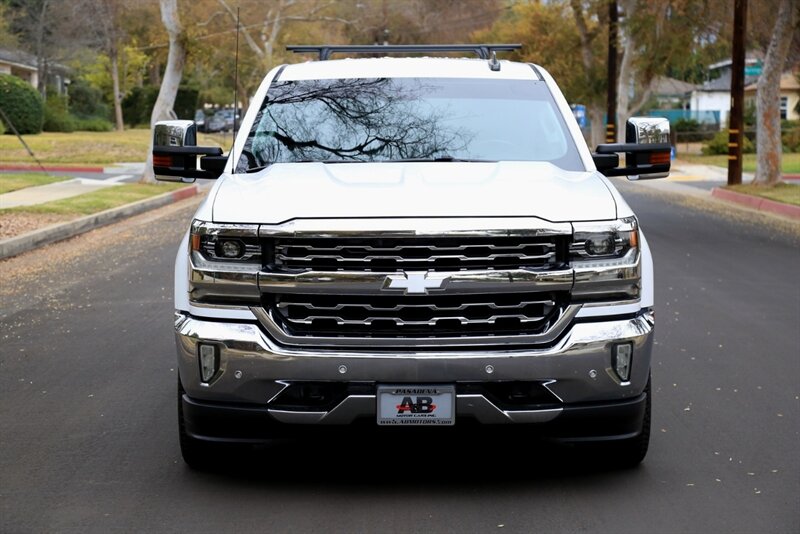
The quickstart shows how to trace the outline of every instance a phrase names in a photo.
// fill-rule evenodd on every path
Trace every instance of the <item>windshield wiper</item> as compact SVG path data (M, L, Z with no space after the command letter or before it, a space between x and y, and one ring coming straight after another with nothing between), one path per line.
M270 164L266 164L268 165L265 165L254 167L249 168L244 171L246 173L252 173L260 171L267 168Z
M497 160L462 158L458 158L448 155L443 155L443 156L424 158L408 158L389 160L386 162L496 162Z
M294 160L285 163L322 163L326 164L347 163L361 163L357 160L325 160L307 159L302 160ZM258 172L268 167L274 163L270 163L268 164L249 168L244 171L246 173L253 173Z
M328 159L330 160L312 159L306 159L302 160L294 160L290 163L323 163L327 164L348 163L360 163L363 161L357 160L346 160L342 159L338 160Z

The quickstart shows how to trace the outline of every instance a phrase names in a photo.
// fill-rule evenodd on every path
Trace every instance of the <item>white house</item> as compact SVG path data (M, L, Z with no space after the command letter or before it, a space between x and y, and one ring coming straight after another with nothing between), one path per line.
M5 49L0 48L0 73L13 75L26 81L36 89L38 86L38 72L35 56L21 51Z
M798 81L799 72L788 71L783 73L780 79L780 118L783 120L800 120L800 113L798 113L798 104L800 101L800 81ZM754 105L757 92L757 86L755 83L745 87L745 101Z
M39 81L39 71L37 67L37 59L35 55L20 50L16 50L0 48L0 73L13 75L22 79L29 83L33 88L38 89ZM48 65L47 85L55 88L58 94L65 95L70 82L69 75L69 68L63 65L56 63L52 63Z
M690 98L690 109L701 112L713 112L719 115L720 130L728 127L728 117L731 105L731 98L732 60L728 59L709 66L709 72L718 77L704 83L692 92ZM745 86L757 82L761 62L758 58L750 57L745 60Z

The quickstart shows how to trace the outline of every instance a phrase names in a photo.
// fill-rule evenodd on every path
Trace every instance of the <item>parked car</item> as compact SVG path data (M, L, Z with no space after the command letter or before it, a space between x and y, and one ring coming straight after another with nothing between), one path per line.
M195 112L194 120L196 127L199 132L206 132L206 117L204 111L200 109Z
M644 460L650 439L654 288L652 256L638 219L607 175L641 179L666 177L670 167L669 122L659 118L631 118L626 125L627 143L601 145L591 152L555 79L540 65L497 60L492 53L519 45L465 45L478 59L421 57L327 60L328 55L354 49L327 45L297 49L318 52L321 60L281 66L270 71L252 100L228 160L219 148L195 147L191 121L164 121L154 127L153 169L160 180L219 179L189 225L177 253L175 269L175 331L178 356L178 429L183 457L190 466L201 467L222 455L219 443L255 443L334 428L339 434L365 428L402 433L405 426L434 434L443 427L468 428L495 436L501 426L566 442L598 442L608 449L603 460L630 467ZM382 54L453 51L453 46L362 46L357 51Z
M213 133L220 132L225 130L225 121L223 117L219 112L215 112L215 113L208 117L207 118L205 124L205 131L208 133Z
M216 111L211 118L211 124L209 127L208 131L215 132L224 131L226 132L233 131L234 127L234 112L232 108L223 108ZM239 113L236 116L237 125L240 119Z

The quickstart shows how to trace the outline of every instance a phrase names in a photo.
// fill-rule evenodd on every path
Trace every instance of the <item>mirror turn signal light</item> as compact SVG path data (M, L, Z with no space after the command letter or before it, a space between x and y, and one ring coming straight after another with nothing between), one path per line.
M670 164L671 160L671 155L669 151L657 151L650 154L650 164L657 165Z
M172 167L172 157L168 155L159 155L153 154L153 166L164 167Z

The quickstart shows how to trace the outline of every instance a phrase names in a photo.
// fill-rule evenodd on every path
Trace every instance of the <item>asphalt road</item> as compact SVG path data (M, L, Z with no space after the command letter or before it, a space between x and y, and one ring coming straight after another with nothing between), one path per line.
M655 192L642 185L627 185L622 189L639 216L656 258L657 340L653 371L654 398L653 435L649 454L638 470L605 470L601 459L583 460L573 452L494 440L459 442L417 439L375 443L338 440L275 443L215 472L195 473L181 462L177 441L175 395L176 372L172 328L172 264L180 235L191 216L193 199L0 264L0 532L324 532L572 532L737 533L800 532L800 231L797 224L774 224L764 217Z

